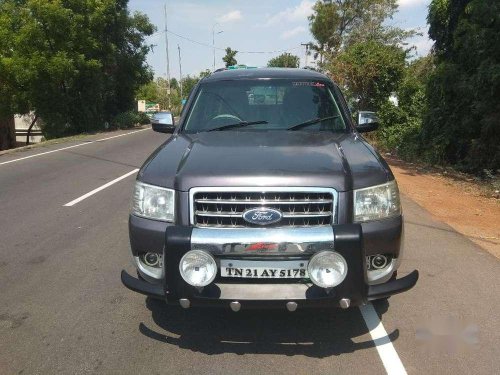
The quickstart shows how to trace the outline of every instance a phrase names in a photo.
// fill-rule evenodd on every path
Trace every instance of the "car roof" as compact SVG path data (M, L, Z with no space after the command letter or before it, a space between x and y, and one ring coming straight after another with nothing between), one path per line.
M290 68L246 68L240 69L220 70L213 73L202 81L204 82L208 82L224 80L255 79L313 79L330 80L327 76L323 74L310 69Z

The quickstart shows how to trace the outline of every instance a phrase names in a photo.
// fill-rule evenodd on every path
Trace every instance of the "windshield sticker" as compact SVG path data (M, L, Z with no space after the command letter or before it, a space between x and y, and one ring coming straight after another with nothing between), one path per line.
M292 82L292 85L295 86L305 86L320 87L324 87L325 85L324 83L318 82L306 81L302 81L304 82Z

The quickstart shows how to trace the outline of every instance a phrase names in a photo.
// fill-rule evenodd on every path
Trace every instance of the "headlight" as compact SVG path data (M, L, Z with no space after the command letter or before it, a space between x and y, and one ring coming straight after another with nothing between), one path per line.
M146 184L139 181L136 181L133 197L132 212L135 215L151 219L173 222L175 213L174 204L174 190Z
M401 214L401 210L399 192L396 181L394 180L385 184L357 190L354 191L354 222L362 222L387 218L399 215Z
M314 255L310 260L308 264L308 275L312 282L316 285L323 288L331 288L340 284L346 277L348 268L347 263L344 257L338 253L333 251L323 251Z
M179 265L180 274L186 283L198 287L203 287L208 285L215 279L217 272L217 266L213 257L207 252L200 250L190 250L182 258Z

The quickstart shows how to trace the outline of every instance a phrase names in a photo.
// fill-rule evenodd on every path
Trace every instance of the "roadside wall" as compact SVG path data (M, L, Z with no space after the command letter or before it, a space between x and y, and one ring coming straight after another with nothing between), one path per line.
M30 125L34 118L34 113L23 115L16 115L14 116L16 135L16 141L20 143L26 143L26 137L27 131ZM32 129L31 135L29 141L31 143L39 143L42 139L42 134L39 126L39 122L38 120Z

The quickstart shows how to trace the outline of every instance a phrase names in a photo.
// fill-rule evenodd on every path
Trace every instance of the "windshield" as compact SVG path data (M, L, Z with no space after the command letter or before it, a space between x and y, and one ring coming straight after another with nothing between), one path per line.
M270 80L242 80L209 82L201 85L185 123L184 130L189 133L200 132L220 128L224 130L236 129L241 130L289 130L296 125L311 121L311 123L299 127L301 131L346 131L346 126L333 93L326 83L317 81L272 79Z

